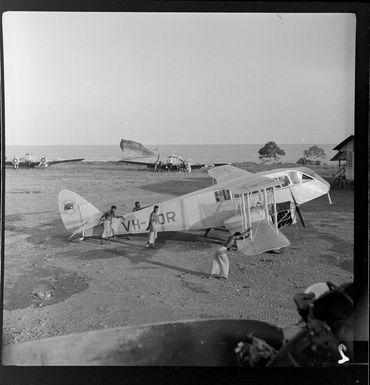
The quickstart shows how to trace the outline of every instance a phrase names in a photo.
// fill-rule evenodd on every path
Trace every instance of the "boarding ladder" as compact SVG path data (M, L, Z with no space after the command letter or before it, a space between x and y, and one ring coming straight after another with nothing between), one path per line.
M339 168L333 175L334 178L333 185L335 185L339 188L344 187L346 182L346 178L345 173L346 169L346 165L341 165Z

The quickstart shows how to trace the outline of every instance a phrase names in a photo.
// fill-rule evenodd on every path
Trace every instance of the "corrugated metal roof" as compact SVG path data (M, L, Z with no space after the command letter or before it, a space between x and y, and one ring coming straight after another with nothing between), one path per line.
M338 150L339 152L341 148L350 141L353 140L354 140L354 135L351 135L348 137L335 147L334 146L333 150Z

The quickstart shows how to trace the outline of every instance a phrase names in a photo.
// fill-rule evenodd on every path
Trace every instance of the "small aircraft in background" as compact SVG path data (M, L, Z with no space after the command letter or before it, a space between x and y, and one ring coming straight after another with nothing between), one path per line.
M198 163L192 163L190 159L184 160L181 156L173 154L167 157L165 161L160 160L160 155L157 148L153 150L148 149L138 142L122 139L120 145L125 157L118 161L127 164L140 165L144 165L156 171L178 171L189 172L209 165Z
M215 183L211 186L194 192L159 203L158 218L158 231L176 231L197 230L224 227L232 234L249 234L245 238L237 241L238 249L246 255L253 255L272 250L281 250L290 245L289 240L279 230L285 226L295 223L298 216L303 226L305 225L300 209L300 205L326 194L329 196L330 184L310 169L304 167L260 172L255 174L229 165L211 168L208 172ZM82 232L82 237L98 236L102 235L102 225L100 224L101 212L79 195L68 190L62 190L58 196L58 205L61 217L66 229L72 232L71 237ZM124 215L120 218L113 218L112 227L116 235L125 234L145 233L154 205Z
M63 163L70 162L75 162L85 160L82 158L66 159L62 159L48 160L45 155L40 158L36 157L34 154L28 153L23 157L14 156L11 161L7 160L5 162L5 166L12 166L16 169L21 168L45 168L53 164Z

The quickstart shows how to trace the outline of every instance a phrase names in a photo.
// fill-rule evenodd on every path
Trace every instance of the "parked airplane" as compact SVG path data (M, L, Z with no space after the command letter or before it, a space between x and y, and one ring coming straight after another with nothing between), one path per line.
M63 159L47 160L46 156L42 156L41 158L36 157L35 155L30 153L26 153L24 157L20 157L14 156L11 161L6 160L5 163L6 166L13 166L15 169L20 168L34 168L36 167L45 168L53 164L71 162L75 162L84 160L83 158Z
M193 163L189 160L185 160L180 156L172 154L164 160L160 160L160 156L158 149L152 150L145 147L140 143L135 141L122 139L120 143L120 146L125 156L119 162L128 164L143 165L156 170L169 171L188 171L203 168L206 164L197 163Z
M282 227L295 223L297 215L304 227L305 225L299 206L325 194L329 196L330 184L313 171L305 167L288 169L278 169L254 174L229 165L211 168L208 173L216 183L209 187L159 203L158 219L159 231L177 231L194 230L224 227L232 234L239 233L249 233L249 237L238 241L238 247L245 255L254 255L265 251L281 249L290 245L290 241L279 231ZM72 232L72 236L82 233L83 237L100 236L102 232L102 226L99 222L102 213L78 194L67 190L62 190L58 197L58 205L62 220L67 230ZM138 211L123 215L123 219L113 218L112 226L116 234L127 234L144 233L147 227L150 214L154 205Z
M158 152L158 148L152 150L145 147L140 143L135 141L122 139L121 138L120 147L124 155L125 160L126 159L143 159L145 162L145 159L150 159L154 161L154 163L159 154Z

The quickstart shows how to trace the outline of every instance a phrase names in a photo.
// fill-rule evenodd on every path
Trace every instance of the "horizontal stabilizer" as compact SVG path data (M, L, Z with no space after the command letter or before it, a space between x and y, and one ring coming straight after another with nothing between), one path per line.
M82 232L99 225L100 221L100 216L101 218L100 212L96 217L85 223L80 227L73 232L70 237L71 238L75 235Z
M252 238L250 237L243 240L237 240L238 249L246 255L250 256L265 252L267 251L289 246L290 244L289 240L278 230L276 230L268 223L264 220L256 222L252 222Z

